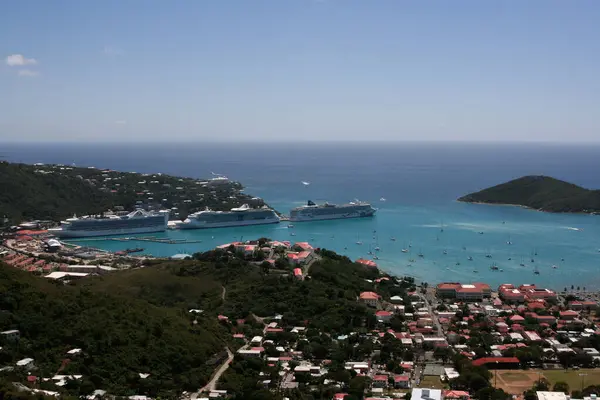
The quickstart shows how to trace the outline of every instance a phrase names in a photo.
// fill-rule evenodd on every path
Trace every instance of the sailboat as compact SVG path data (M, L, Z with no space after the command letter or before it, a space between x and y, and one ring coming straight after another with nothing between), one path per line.
M447 250L444 249L443 252L444 255L447 255Z
M537 267L537 265L534 270L534 274L539 275L540 273L540 272Z
M442 219L441 224L440 232L444 232L444 226L443 221Z
M357 234L357 239L356 244L358 245L362 245L363 243L360 239L360 238Z
M391 237L390 240L392 241L396 241L396 238L395 237Z
M407 253L410 251L408 249L404 248L400 251L403 253Z
M418 256L419 257L424 258L424 256L421 250L420 249Z
M468 260L471 261L473 261L473 257L472 256L468 256Z
M520 266L524 267L525 265L523 257L521 257L521 259Z
M510 235L509 234L508 241L506 242L508 245L512 245L512 243Z

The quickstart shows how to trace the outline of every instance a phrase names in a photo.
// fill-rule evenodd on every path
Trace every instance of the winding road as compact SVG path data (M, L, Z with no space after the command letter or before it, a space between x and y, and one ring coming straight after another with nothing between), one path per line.
M227 347L224 349L228 352L228 357L226 361L216 370L213 376L209 382L202 388L191 396L191 399L194 400L203 392L210 392L216 389L216 384L217 386L218 381L222 375L228 368L230 364L234 357L234 356L230 349Z

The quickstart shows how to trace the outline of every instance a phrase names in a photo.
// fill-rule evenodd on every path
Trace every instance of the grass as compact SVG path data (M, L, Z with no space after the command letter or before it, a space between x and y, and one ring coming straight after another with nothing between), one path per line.
M446 389L449 388L445 384L441 382L440 378L437 376L425 376L420 382L419 386L417 387L424 388L442 389Z
M570 370L566 371L563 369L559 370L547 370L541 371L544 377L550 381L552 385L560 381L566 382L569 386L571 390L581 390L582 378L584 379L583 384L584 388L593 384L600 382L600 369L592 369ZM578 374L588 374L582 377Z
M521 382L530 380L529 376L519 372L509 372L501 374L505 381L514 381Z

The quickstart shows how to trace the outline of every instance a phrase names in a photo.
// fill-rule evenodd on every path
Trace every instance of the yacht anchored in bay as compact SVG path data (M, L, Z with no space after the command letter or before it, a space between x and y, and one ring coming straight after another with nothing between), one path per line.
M180 229L201 229L255 225L272 224L281 222L279 216L271 209L265 206L257 209L250 208L248 204L244 204L243 206L226 211L215 211L208 209L191 214L183 221L175 225Z
M368 203L364 202L356 201L340 205L326 203L318 205L309 200L307 205L292 209L290 213L290 221L297 222L323 220L368 217L372 216L378 211Z
M161 232L166 230L169 217L169 210L164 210L157 212L149 212L139 209L124 215L118 215L110 212L99 216L92 215L92 216L74 217L61 221L61 226L57 228L50 228L48 232L62 238L90 237Z

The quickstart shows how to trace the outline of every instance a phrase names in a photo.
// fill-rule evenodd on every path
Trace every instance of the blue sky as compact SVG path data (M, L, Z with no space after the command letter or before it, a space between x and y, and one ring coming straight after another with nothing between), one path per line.
M158 141L253 140L453 140L600 141L600 1L533 1L269 0L173 0L36 1L22 0L2 3L0 15L0 140L56 140L99 141L144 139Z

